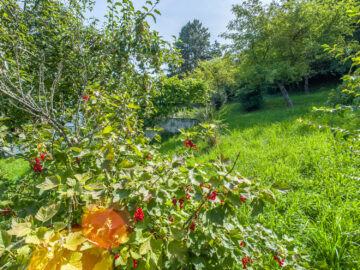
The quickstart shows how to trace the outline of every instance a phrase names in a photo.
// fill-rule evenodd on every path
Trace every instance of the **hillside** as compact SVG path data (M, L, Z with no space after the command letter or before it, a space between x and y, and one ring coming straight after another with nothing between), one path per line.
M295 238L302 247L305 254L309 254L317 269L349 269L355 265L359 266L359 254L353 243L356 239L357 224L359 224L359 207L358 186L357 173L360 163L358 158L350 154L348 145L336 140L331 132L311 129L302 125L295 120L299 118L311 117L311 107L324 105L328 95L327 90L307 95L292 96L295 105L293 109L286 109L282 98L269 98L262 110L250 113L242 113L239 104L235 103L227 105L218 113L218 117L224 120L228 125L228 132L220 136L219 146L210 148L203 143L199 143L199 152L195 153L197 161L212 161L221 153L233 159L240 153L236 168L240 172L245 176L256 179L263 187L275 187L283 189L282 193L273 188L277 198L276 203L265 208L264 215L258 219L274 230L280 235ZM184 147L178 137L173 137L162 145L161 151L171 155L178 147Z

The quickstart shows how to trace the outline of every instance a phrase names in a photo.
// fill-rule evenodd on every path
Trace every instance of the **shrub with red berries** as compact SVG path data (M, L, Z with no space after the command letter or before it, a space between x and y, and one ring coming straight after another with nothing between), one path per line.
M10 1L9 14L3 17L1 27L11 27L2 32L9 33L14 45L25 47L1 52L1 59L7 61L6 68L1 64L0 79L10 77L8 81L1 80L1 89L8 85L8 98L15 102L5 102L5 107L13 104L28 113L27 122L17 132L14 126L5 130L0 120L0 148L7 152L12 147L27 150L11 154L30 162L31 170L10 189L0 193L0 226L5 229L0 231L0 264L9 269L24 269L33 261L50 260L61 254L58 269L78 268L91 262L82 260L89 254L98 264L95 269L136 269L238 269L242 267L257 269L270 269L276 262L272 256L279 253L284 267L301 264L302 258L291 239L281 238L260 224L263 205L273 203L276 195L258 183L248 180L235 170L236 159L231 160L221 155L218 159L203 163L195 158L214 134L214 126L202 124L181 133L182 145L173 157L163 155L144 133L145 121L157 117L155 101L163 92L160 66L166 63L173 64L181 55L149 28L148 18L156 14L154 1L147 1L145 11L136 11L131 0L109 4L112 16L107 16L104 27L97 29L83 25L82 9L75 0L64 6L61 1L49 1L38 6L35 13L18 5L19 1ZM179 96L196 97L189 86ZM187 83L206 89L204 82L195 82L190 78ZM43 14L51 14L51 22L44 19ZM82 222L92 215L91 223ZM39 263L32 269L44 267ZM55 34L48 24L56 28ZM15 90L27 90L22 94ZM42 46L49 41L51 46ZM182 103L190 102L185 98Z

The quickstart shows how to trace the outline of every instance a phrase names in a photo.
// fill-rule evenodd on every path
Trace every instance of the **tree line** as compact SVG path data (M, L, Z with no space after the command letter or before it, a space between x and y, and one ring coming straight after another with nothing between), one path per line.
M247 0L240 4L233 5L232 12L236 18L228 23L227 31L220 36L230 41L230 45L220 47L217 42L211 46L209 41L210 35L208 30L197 20L190 22L182 28L179 37L182 41L174 44L184 59L181 67L176 69L170 68L170 76L178 75L180 79L191 78L208 82L208 96L219 108L229 99L236 99L241 101L247 110L255 109L261 106L264 92L268 91L281 93L288 107L294 107L288 90L292 85L301 83L306 94L310 93L309 82L312 78L321 77L325 79L332 76L339 78L346 73L350 66L349 61L341 61L324 51L327 44L340 46L350 42L356 47L358 40L359 27L353 17L348 16L347 11L353 8L357 5L356 1L308 0L274 1L267 6L258 0Z

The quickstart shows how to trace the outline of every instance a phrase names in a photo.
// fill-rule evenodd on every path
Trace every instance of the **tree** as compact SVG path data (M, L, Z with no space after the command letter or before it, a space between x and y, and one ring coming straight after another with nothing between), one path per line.
M308 39L306 44L305 53L309 66L307 73L304 76L304 90L307 95L309 92L309 80L310 78L319 74L323 75L330 74L345 74L347 67L324 51L323 44L341 44L350 39L354 39L354 33L356 27L347 15L347 10L353 6L356 3L352 1L341 1L317 0L319 1L306 2L302 3L302 8L309 18L318 18L315 20L307 20L310 22L306 22L310 25L311 34Z
M223 58L215 58L211 60L205 61L200 61L195 69L190 73L189 72L189 77L199 79L205 81L209 84L209 95L211 99L215 104L218 109L227 101L229 95L233 94L233 88L235 84L235 67L234 63L230 57L225 57Z
M180 54L182 55L183 63L179 69L174 72L178 74L188 72L195 68L198 62L202 60L207 60L211 58L211 53L210 34L207 28L203 27L202 23L196 19L191 22L189 22L184 26L182 28L179 35L179 41L175 42L175 47L180 50Z
M277 4L265 6L258 0L249 0L240 5L235 5L232 10L236 17L228 26L229 32L225 33L224 37L233 40L232 51L237 54L248 83L257 86L265 82L274 83L282 93L288 107L293 106L285 85L300 81L311 73L311 64L319 53L320 43L329 40L339 39L343 35L351 33L350 23L346 18L344 10L344 2L322 1L283 1ZM326 31L335 22L339 22L339 26L335 27L336 31ZM346 1L347 6L353 5L354 1ZM319 17L325 20L313 20Z
M160 92L152 74L160 75L160 65L178 59L170 45L160 39L156 32L151 31L146 18L156 18L156 5L150 1L140 10L135 10L131 0L110 1L104 27L90 32L83 20L88 1L43 1L38 5L45 17L38 17L19 6L18 0L2 0L0 6L0 92L7 100L1 105L18 109L29 116L21 127L10 130L3 122L17 116L9 115L0 118L0 152L26 160L31 168L25 178L16 184L8 183L10 189L0 193L0 265L10 269L42 269L55 266L62 269L180 269L184 268L221 269L234 269L241 265L272 269L279 264L288 267L307 265L295 248L293 241L286 237L279 239L276 234L258 224L257 216L262 210L265 203L274 203L275 197L271 191L245 178L234 170L238 157L233 162L221 155L217 162L197 163L195 158L200 132L183 134L184 145L174 158L161 155L143 134L143 119L155 111L151 99ZM49 66L42 56L48 44L56 48L49 48L50 52L67 51L71 57L60 57ZM71 80L67 90L72 99L63 96L61 86ZM27 24L29 20L42 26L35 31ZM53 24L42 23L46 16ZM50 76L50 84L45 84L45 76ZM214 128L209 125L203 128L209 131ZM33 41L35 33L41 39ZM12 151L11 146L16 146L19 151ZM67 39L66 43L60 42L59 38ZM64 19L63 11L70 15ZM67 71L75 72L72 77Z

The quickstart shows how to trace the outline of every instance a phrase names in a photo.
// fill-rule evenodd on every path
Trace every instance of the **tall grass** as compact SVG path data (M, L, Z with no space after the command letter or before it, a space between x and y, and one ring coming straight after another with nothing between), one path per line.
M327 99L328 92L324 91L306 95L292 96L295 108L287 109L281 97L267 99L264 108L259 111L248 113L243 112L239 103L226 105L216 116L228 124L228 131L220 136L220 144L216 147L209 147L203 142L198 143L199 151L195 154L198 161L215 160L220 153L233 159L240 153L236 169L245 176L253 178L265 187L288 186L286 190L280 191L273 189L277 199L275 205L266 205L264 213L256 219L271 228L281 237L285 235L296 239L300 247L299 252L308 255L311 262L309 269L360 269L360 160L358 155L349 149L349 143L335 138L331 132L311 129L296 122L297 118L311 117L312 106L322 106ZM29 168L27 163L17 160L0 160L0 172L6 174L6 180L15 180L26 174ZM184 147L178 136L174 136L161 145L160 151L165 154L173 155L179 147Z
M286 109L282 98L269 98L262 110L250 113L242 113L240 105L236 103L228 105L219 112L217 116L227 121L229 132L220 136L220 145L216 148L208 148L205 144L200 143L199 152L195 153L198 161L207 161L214 160L221 153L234 159L239 152L240 154L236 169L245 176L253 178L264 186L268 187L285 183L290 188L282 192L273 189L277 197L276 205L267 206L259 220L274 230L281 236L285 235L295 238L304 253L308 254L314 269L360 269L360 185L359 174L360 160L358 156L349 151L349 143L334 138L330 131L317 130L311 129L298 123L295 119L311 117L311 107L324 105L329 93L325 91L307 95L301 95L293 96L294 109ZM184 145L176 136L163 143L161 151L170 155Z

